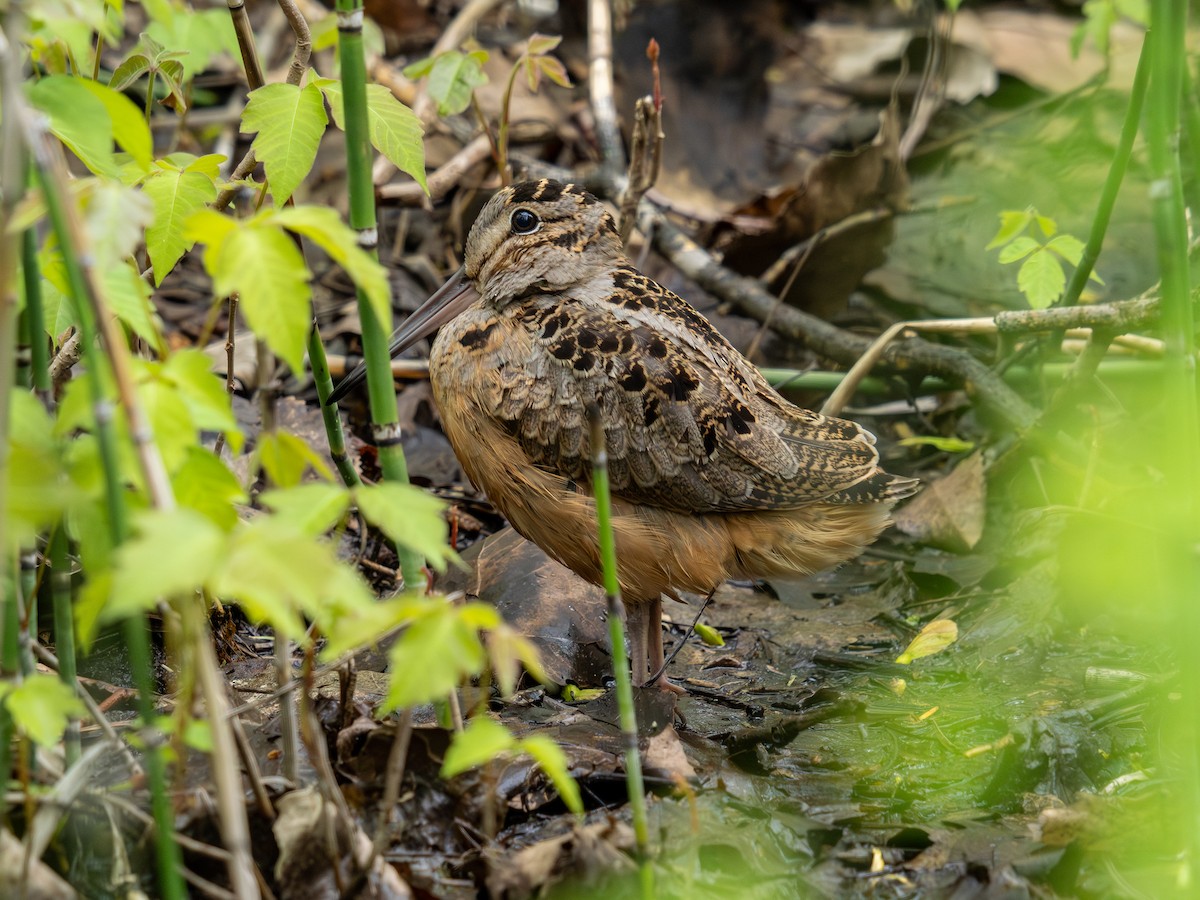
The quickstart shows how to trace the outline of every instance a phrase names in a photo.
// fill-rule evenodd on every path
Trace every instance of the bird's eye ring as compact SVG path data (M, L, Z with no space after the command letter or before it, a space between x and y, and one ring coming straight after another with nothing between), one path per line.
M537 215L527 209L521 208L514 211L511 216L510 222L513 233L520 235L526 235L535 232L540 226L541 222Z

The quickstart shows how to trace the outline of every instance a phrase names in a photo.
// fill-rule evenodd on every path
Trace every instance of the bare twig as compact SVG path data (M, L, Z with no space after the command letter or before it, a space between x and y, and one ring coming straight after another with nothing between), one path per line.
M588 86L598 145L603 165L616 173L625 167L624 154L614 96L613 79L612 11L610 0L588 0L588 39L589 73Z

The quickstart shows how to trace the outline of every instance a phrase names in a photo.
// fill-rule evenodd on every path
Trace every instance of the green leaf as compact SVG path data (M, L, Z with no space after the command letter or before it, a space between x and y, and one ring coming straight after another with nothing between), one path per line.
M570 774L567 757L561 747L546 734L533 734L520 740L518 746L520 750L531 756L554 785L565 805L576 815L582 815L584 811L579 786Z
M489 628L486 641L488 656L502 696L510 696L515 689L519 670L519 665L523 665L533 678L544 684L549 683L536 647L531 641L503 621Z
M109 86L115 90L122 91L128 87L149 71L152 62L143 54L134 52L121 63L114 72L109 82Z
M231 531L237 524L239 520L235 505L248 503L249 499L245 490L227 466L210 451L201 447L194 446L189 448L182 464L177 468L172 477L172 485L176 499L179 505L201 513L226 532Z
M175 472L183 462L188 450L197 443L196 427L188 410L180 400L179 392L171 385L159 380L152 380L139 385L138 396L148 419L155 441L168 472Z
M110 621L150 609L161 598L190 593L202 585L226 553L226 536L210 519L193 510L180 507L168 512L160 511L145 511L135 519L137 535L118 548L112 590L112 598L101 615L101 621Z
M350 500L349 491L341 485L329 483L309 483L278 490L268 491L260 495L260 501L280 517L305 534L315 537L323 534L336 524L349 508Z
M431 566L442 572L448 561L457 560L457 556L448 545L448 526L443 516L445 503L423 490L409 485L392 482L382 482L374 486L357 488L354 493L359 509L367 520L378 527L392 541L425 557Z
M999 214L1001 223L999 229L985 248L985 250L990 250L1003 245L1007 243L1024 231L1032 220L1033 212L1027 209L1022 211L1016 211L1012 210L1004 211Z
M298 205L280 210L272 220L292 231L302 234L320 246L365 292L381 321L389 321L391 316L391 290L386 271L376 258L362 250L358 245L356 232L348 226L334 208L306 205Z
M436 57L430 56L409 64L402 69L402 74L407 78L415 81L427 75L431 72L435 62Z
M297 247L281 228L265 225L259 226L252 221L239 227L205 255L205 264L214 281L217 296L226 296L237 291L240 297L240 309L255 334L265 340L272 351L282 358L294 372L302 372L307 335L311 324L311 295L308 280L311 276ZM200 214L211 222L206 211ZM188 223L196 221L195 215Z
M153 223L147 227L145 234L146 246L153 268L155 284L159 285L194 242L184 237L184 222L194 213L216 200L217 192L213 178L201 171L182 171L170 168L164 168L160 165L142 185L142 191L150 199L154 214Z
M506 727L486 714L480 714L471 719L464 730L454 735L445 755L440 775L447 779L510 753L516 748L516 740Z
M103 102L86 87L83 79L64 75L51 75L26 86L27 95L32 106L45 114L49 118L51 131L94 173L117 177L118 171L113 155L113 123Z
M161 333L161 325L150 303L150 289L137 270L128 262L107 267L101 274L105 297L113 314L151 346L160 352L165 352Z
M259 435L258 460L273 483L282 488L291 488L299 483L309 467L327 481L333 479L333 475L323 458L319 455L300 437L279 431Z
M118 145L132 157L144 171L149 169L153 158L153 143L149 128L142 112L128 97L105 85L89 80L81 80L83 87L99 100L106 111L111 122L113 137Z
M695 626L695 631L705 645L708 646L720 647L725 645L724 639L716 629L702 622L697 622Z
M1019 260L1027 256L1031 253L1040 250L1042 245L1031 237L1023 235L1015 239L1001 249L998 259L1000 263L1005 264Z
M306 631L304 616L323 621L335 621L339 612L367 606L373 599L367 588L351 569L339 562L330 543L309 537L274 515L260 518L232 535L225 558L209 579L209 587L221 596L236 599L254 621L269 623L287 637L303 641Z
M213 58L219 54L236 55L238 51L236 37L228 11L224 8L200 10L189 9L177 11L171 10L170 14L153 15L154 21L148 26L145 35L151 37L161 45L174 51L183 51L187 53L182 58L184 72L183 81L188 81L208 68ZM170 4L163 3L164 8Z
M1073 265L1078 266L1085 247L1082 241L1070 234L1061 234L1054 237L1045 245L1047 249L1056 253L1068 261Z
M275 205L281 207L294 192L311 170L327 120L321 93L314 83L301 87L285 83L268 84L250 92L242 117L241 129L243 133L258 132L251 147L263 163Z
M896 660L898 664L906 665L917 659L940 652L955 642L958 636L957 624L950 619L938 619L928 623L912 641Z
M457 687L463 679L481 672L485 662L484 651L476 628L466 621L457 607L442 603L429 606L428 611L403 633L392 647L389 655L391 678L388 694L383 705L386 711L428 702L444 696Z
M412 591L397 598L370 602L342 610L326 624L326 641L320 653L321 662L328 662L352 650L366 646L376 646L380 639L402 624L422 615L431 604L444 603L443 598L430 598Z
M908 447L925 446L931 446L940 451L956 453L972 451L975 447L974 442L963 440L959 438L931 435L922 435L903 438L898 442L900 446Z
M474 54L463 54L458 51L450 51L437 56L430 71L427 88L430 98L436 101L439 114L444 117L461 113L469 106L475 89L487 83L488 79L482 68L482 61Z
M69 484L65 477L58 440L54 436L54 424L38 400L27 391L15 389L10 393L10 413L8 455L3 475L6 481L5 508L7 551L33 544L39 531L52 526L62 513L71 496Z
M1039 250L1027 259L1022 265L1018 273L1018 287L1025 295L1032 308L1038 309L1047 308L1061 296L1065 288L1066 278L1058 258L1043 250Z
M42 673L34 673L6 693L4 704L17 725L36 743L45 747L53 746L61 739L70 718L85 715L86 708L71 688L54 675Z
M232 409L230 396L225 389L224 381L213 373L210 358L201 350L189 349L174 352L161 366L160 374L178 389L179 395L191 416L197 429L225 433L233 450L237 452L242 446L243 437Z
M382 85L367 85L368 136L372 145L402 171L411 176L428 193L425 170L423 134L424 129L418 117ZM332 79L319 79L316 83L329 101L335 124L342 130L345 126L342 87L341 83Z
M1036 220L1040 229L1046 237L1051 237L1057 232L1057 225L1054 219L1040 214L1036 214Z

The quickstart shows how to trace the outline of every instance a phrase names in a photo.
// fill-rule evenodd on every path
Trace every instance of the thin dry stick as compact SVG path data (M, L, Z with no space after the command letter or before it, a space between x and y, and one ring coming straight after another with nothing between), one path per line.
M906 321L895 323L877 337L846 374L841 383L832 393L821 408L821 413L825 415L837 415L846 404L863 379L880 360L891 342L904 332L971 334L997 334L1003 331L1000 322L1005 312L993 317ZM1122 335L1115 338L1111 337L1104 342L1105 349L1114 341L1124 338L1129 345L1151 351L1160 349L1161 342L1135 335ZM1048 321L1033 327L1026 327L1025 331L1044 331L1057 330ZM1076 333L1091 336L1091 329L1077 329ZM1033 326L1033 321L1026 319L1027 323Z
M625 168L625 160L614 96L613 76L612 10L610 0L588 0L588 38L589 72L588 84L591 107L595 122L596 137L603 166L617 173Z
M261 770L240 718L234 716L229 718L231 728L245 772L260 811L267 819L273 821L277 815L262 778Z

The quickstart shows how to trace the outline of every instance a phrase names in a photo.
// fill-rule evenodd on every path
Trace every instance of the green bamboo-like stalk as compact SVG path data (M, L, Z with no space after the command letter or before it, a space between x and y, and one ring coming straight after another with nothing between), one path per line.
M103 467L107 513L114 544L120 544L128 536L128 521L118 461L116 438L112 420L112 405L104 396L100 373L105 367L105 360L97 350L95 326L87 296L88 286L79 257L71 251L74 245L63 196L47 162L35 155L37 181L42 190L49 218L60 245L70 298L74 303L89 373L90 396L96 419L96 435ZM180 872L182 856L174 837L174 815L166 785L164 765L158 741L151 739L146 742L145 765L157 833L156 845L159 885L163 896L169 900L184 900L186 890ZM145 620L140 616L131 616L123 623L138 700L139 713L148 732L153 729L155 687L149 641Z
M1144 39L1117 148L1104 183L1085 249L1066 289L1061 305L1070 306L1077 303L1099 256L1119 191L1125 175L1135 139L1140 127L1142 110L1150 74L1151 40L1148 33Z
M49 372L49 355L45 328L44 311L37 259L37 239L33 229L27 229L23 232L21 249L23 286L25 302L24 318L27 326L31 351L32 385L45 404L50 404L51 382Z
M1200 636L1200 582L1195 551L1200 532L1197 526L1200 449L1200 428L1197 407L1195 326L1190 295L1187 234L1179 156L1180 108L1184 78L1188 4L1182 0L1151 0L1152 65L1147 103L1146 135L1152 174L1150 189L1161 279L1162 329L1166 349L1165 398L1169 431L1160 453L1170 489L1165 495L1164 533L1169 536L1165 587L1174 603L1175 620L1184 626L1173 630L1183 682L1182 695L1187 698L1176 714L1186 818L1177 834L1186 835L1190 859L1182 864L1192 873L1200 862L1200 747L1197 742L1197 723L1200 719L1200 661L1194 651Z
M366 74L362 35L363 15L362 0L336 0L345 126L346 159L351 227L357 232L359 247L377 258L378 235L371 168L366 91ZM401 435L390 368L389 337L391 330L390 311L385 322L380 319L360 286L357 293L362 333L372 427L385 480L408 483L407 463L400 442ZM424 584L421 573L422 561L418 555L402 547L397 547L404 583L413 590Z
M620 724L626 745L625 754L626 781L639 857L642 892L644 897L653 896L653 873L648 854L649 843L645 793L638 744L636 713L633 698L630 668L625 647L621 593L617 573L617 563L607 462L605 435L599 410L593 407L588 410L591 438L591 449L593 473L592 490L596 505L600 555L607 603L607 612Z
M323 343L321 338L315 318L308 339L308 349L310 364L320 403L331 456L345 484L349 487L361 485L361 479L346 449L345 437L340 416L336 405L326 403L333 390L333 385Z
M68 544L65 528L61 523L51 535L48 548L50 567L50 587L52 598L55 644L55 649L59 664L59 677L73 693L76 689L77 666L71 591L71 575L68 554ZM68 726L64 741L67 766L73 765L80 757L80 737L78 721L71 721Z

